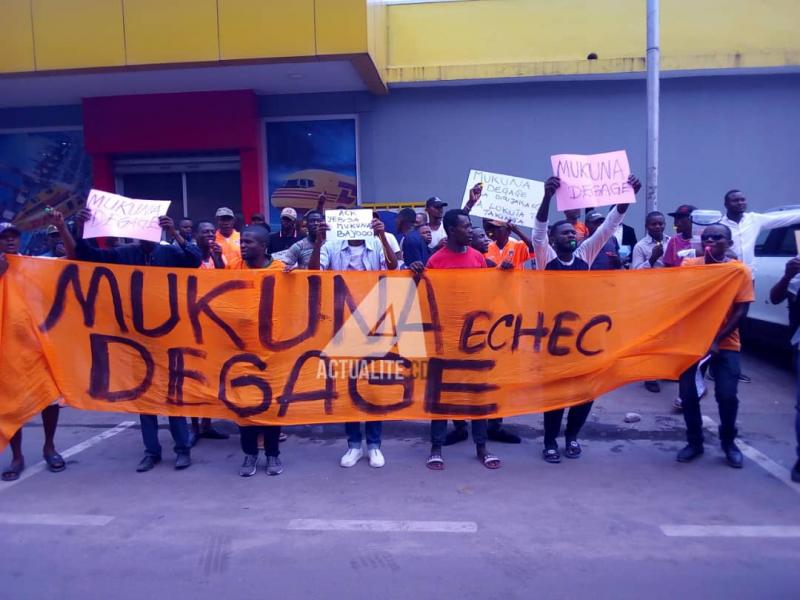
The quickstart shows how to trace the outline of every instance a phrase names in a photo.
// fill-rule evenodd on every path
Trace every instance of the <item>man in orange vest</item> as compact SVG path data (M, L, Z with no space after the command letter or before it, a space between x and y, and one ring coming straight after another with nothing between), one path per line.
M240 233L234 228L235 220L235 216L233 210L227 207L219 207L216 212L216 219L217 231L215 237L215 241L222 249L223 256L229 264L240 261L241 260L240 241Z

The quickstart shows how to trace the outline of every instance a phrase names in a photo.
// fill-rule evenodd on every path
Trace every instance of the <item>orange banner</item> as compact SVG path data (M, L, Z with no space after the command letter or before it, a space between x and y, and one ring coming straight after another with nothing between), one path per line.
M673 378L707 351L747 271L740 263L629 272L552 272L485 270L430 270L417 280L408 272L301 272L198 270L119 266L8 256L10 267L0 281L0 375L0 443L7 441L21 425L60 396L68 406L91 410L213 417L268 424L289 424L377 420L489 417L538 412L584 402L631 381Z

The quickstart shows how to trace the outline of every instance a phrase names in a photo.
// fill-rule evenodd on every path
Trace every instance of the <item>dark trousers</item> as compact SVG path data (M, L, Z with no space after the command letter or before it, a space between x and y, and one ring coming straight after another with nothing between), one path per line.
M721 350L710 359L710 368L714 377L715 396L718 404L720 422L719 431L720 440L723 446L734 441L737 434L736 423L738 408L738 380L740 373L740 352L731 350ZM699 396L697 390L695 379L698 366L697 362L682 374L679 381L680 396L687 430L687 442L694 446L702 446L704 440Z
M565 433L565 437L567 441L576 440L581 429L587 419L594 401L592 401L579 405L573 406L568 409L567 422ZM557 439L560 433L565 408L550 411L544 412L544 445L547 447L557 447Z
M500 430L502 425L503 419L501 418L495 418L491 419L488 419L488 431L496 432ZM456 430L466 430L467 426L467 421L463 420L454 420L453 423Z
M800 457L800 352L795 348L795 359L797 378L796 407L795 427L796 431L797 451L798 460Z
M435 446L441 446L445 443L447 428L447 420L431 420L431 443ZM487 441L488 429L488 423L486 419L471 420L472 428L472 434L473 440L476 445L485 445ZM463 427L466 428L466 421L456 421L457 428L459 423L463 423Z
M145 447L145 453L156 458L161 458L162 451L158 436L158 416L141 414L140 419L142 436ZM175 454L190 454L190 438L188 426L185 417L169 417L169 427L174 443L174 450Z
M239 426L241 448L244 453L250 455L258 455L259 451L258 446L258 438L259 434L263 434L264 440L265 455L269 457L275 457L279 456L279 439L281 426L258 426Z

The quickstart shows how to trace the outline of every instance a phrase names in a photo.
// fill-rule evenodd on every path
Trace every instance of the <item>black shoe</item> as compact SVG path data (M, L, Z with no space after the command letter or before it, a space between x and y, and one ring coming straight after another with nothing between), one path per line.
M749 376L742 373L740 373L738 377L738 381L741 382L746 383L750 383L753 381L752 380Z
M279 435L279 442L284 442L288 439L288 435L286 433L282 432Z
M222 440L229 439L229 435L225 433L219 431L212 427L210 427L199 434L199 437L206 439L218 440Z
M143 458L138 465L136 469L137 472L145 472L153 469L155 465L161 462L161 457L152 456L147 453Z
M646 381L644 384L646 390L653 393L660 393L660 385L658 381Z
M579 443L575 440L566 440L565 451L565 457L572 459L576 459L580 457L582 452L582 449Z
M502 443L513 444L521 444L521 439L520 437L505 430L501 428L502 429L490 430L487 433L488 439L494 441Z
M727 464L733 468L743 468L743 456L735 442L731 442L722 446L722 448L725 453Z
M690 462L702 455L704 452L704 448L701 446L695 446L691 444L687 444L683 449L681 449L677 455L676 460L683 463Z
M800 483L800 459L798 459L798 460L795 464L791 472L791 477L792 481L799 483Z
M177 454L175 462L175 470L182 470L188 468L191 464L191 459L189 453L185 454Z
M449 446L464 441L468 440L468 434L466 428L461 429L457 428L447 434L445 439L444 446Z

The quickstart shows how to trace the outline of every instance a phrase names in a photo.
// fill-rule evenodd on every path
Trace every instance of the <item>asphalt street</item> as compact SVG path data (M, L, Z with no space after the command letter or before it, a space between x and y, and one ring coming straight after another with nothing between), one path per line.
M232 434L228 441L202 440L193 451L193 465L187 471L174 471L168 430L160 430L165 460L148 474L134 472L143 449L136 415L63 410L56 443L60 451L69 454L67 471L54 475L40 466L42 431L38 418L24 427L24 446L29 468L18 483L0 483L0 535L3 541L0 597L12 599L109 598L346 598L350 599L639 598L800 598L800 485L788 480L795 455L793 427L795 386L792 373L748 354L742 364L754 383L740 385L740 435L746 455L745 468L736 471L725 464L714 433L709 435L705 457L692 464L677 464L675 454L685 441L682 417L671 409L677 385L664 382L660 395L647 392L641 384L626 386L599 399L583 433L584 457L554 465L541 461L542 416L513 417L506 424L523 438L522 445L491 445L504 462L497 472L481 467L469 442L445 448L446 470L436 473L425 468L429 425L423 422L388 422L384 429L385 469L371 469L365 460L347 471L337 464L346 447L342 425L291 427L281 448L285 471L280 477L238 477L241 456L235 425L222 422L218 427ZM713 394L702 402L704 415L718 420ZM640 413L640 422L624 423L626 412ZM6 466L11 454L6 449L0 460Z

